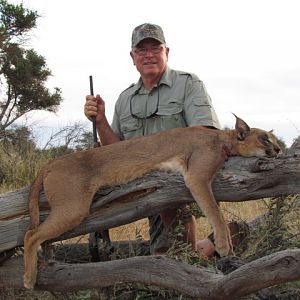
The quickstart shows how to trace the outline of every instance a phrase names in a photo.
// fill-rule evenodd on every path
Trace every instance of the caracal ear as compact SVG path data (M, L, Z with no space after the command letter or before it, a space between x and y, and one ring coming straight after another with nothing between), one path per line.
M244 140L247 135L250 131L250 128L245 121L238 117L234 114L232 114L236 117L236 121L235 128L238 134L238 140L242 141L243 140Z

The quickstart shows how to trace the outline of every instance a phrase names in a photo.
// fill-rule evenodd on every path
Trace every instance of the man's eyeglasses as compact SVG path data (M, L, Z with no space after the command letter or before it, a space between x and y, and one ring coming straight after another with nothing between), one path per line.
M150 48L136 48L134 49L134 53L138 55L139 56L146 56L148 52L151 52L153 54L157 54L161 53L164 47L163 45L158 45L160 46L154 46Z

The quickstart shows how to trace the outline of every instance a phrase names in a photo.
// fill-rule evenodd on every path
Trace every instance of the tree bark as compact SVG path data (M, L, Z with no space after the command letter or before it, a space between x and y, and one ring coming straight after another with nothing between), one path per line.
M107 229L126 224L159 212L167 208L176 207L181 204L193 202L193 198L184 183L182 176L174 173L154 172L124 185L101 189L96 193L91 209L91 214L78 227L58 238L56 240L69 238L102 229ZM274 197L300 193L300 155L288 153L276 159L245 158L237 157L230 158L218 173L213 183L213 191L217 201L241 201L254 200L269 197ZM0 252L22 245L25 232L29 224L29 219L27 206L28 186L16 191L0 195ZM41 220L45 219L49 212L49 208L44 193L41 193L40 202Z
M55 291L74 291L86 289L105 287L120 283L138 282L173 289L192 297L201 297L201 299L217 299L230 300L239 298L276 284L298 280L300 279L300 250L285 250L256 260L242 266L236 270L226 275L213 270L193 266L161 256L137 257L106 262L79 264L66 264L58 263L40 266L38 272L37 287L42 290ZM24 270L22 258L16 258L6 261L0 269L0 287L23 288L22 274Z

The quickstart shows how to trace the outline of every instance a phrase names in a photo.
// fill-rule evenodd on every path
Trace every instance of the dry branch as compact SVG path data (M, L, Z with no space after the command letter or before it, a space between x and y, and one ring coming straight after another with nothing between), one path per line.
M228 275L224 275L213 270L188 265L162 256L142 257L137 257L106 262L79 264L68 264L56 263L52 265L39 266L37 285L40 289L51 291L70 291L111 286L115 284L135 282L159 286L175 290L187 295L204 299L235 299L255 292L267 287L281 283L300 280L300 250L286 250L256 260L242 266ZM22 288L23 261L19 258L7 260L0 269L0 287Z

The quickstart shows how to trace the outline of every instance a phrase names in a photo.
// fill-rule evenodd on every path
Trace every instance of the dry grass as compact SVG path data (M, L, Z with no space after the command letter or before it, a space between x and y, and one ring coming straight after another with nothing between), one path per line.
M116 240L114 241L121 240L135 240L137 234L138 232L140 236L141 234L142 239L147 240L149 239L149 235L148 231L149 225L148 220L149 219L145 218L132 223L114 228L110 230L110 234L111 240Z
M267 209L265 202L261 200L255 200L257 201L239 202L230 202L221 204L221 209L225 217L228 222L232 220L243 220L247 222L252 220L258 216L264 213ZM110 231L110 235L112 240L135 240L137 231L145 240L149 239L148 229L149 227L148 223L148 219L143 219L138 221L112 229ZM197 219L197 231L198 239L202 239L208 236L211 232L211 228L205 217L200 217L202 218Z

